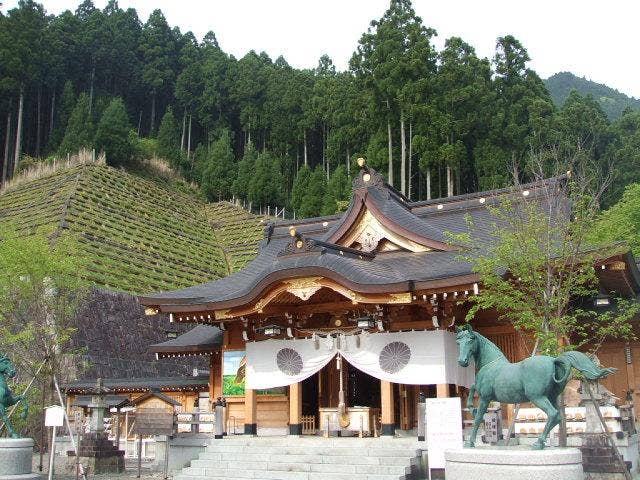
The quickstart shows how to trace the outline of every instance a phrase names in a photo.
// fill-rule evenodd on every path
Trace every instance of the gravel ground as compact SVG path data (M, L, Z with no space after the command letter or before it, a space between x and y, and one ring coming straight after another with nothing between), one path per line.
M120 474L102 474L96 475L91 472L87 475L87 480L121 480L138 479L137 474L137 461L134 459L127 459L125 472ZM151 472L148 465L142 463L142 473L141 480L163 480L164 476L161 472ZM63 473L60 470L61 466L56 465L56 470L60 473L54 473L53 480L76 480L75 474ZM43 470L42 474L43 480L47 479L48 465L48 454L43 457ZM33 472L38 473L37 464L39 460L38 456L34 454L34 463ZM79 478L82 479L81 475Z

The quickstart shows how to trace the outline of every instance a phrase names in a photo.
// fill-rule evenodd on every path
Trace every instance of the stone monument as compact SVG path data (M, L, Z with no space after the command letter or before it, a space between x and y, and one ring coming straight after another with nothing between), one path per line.
M91 414L89 432L84 434L79 442L78 455L82 464L89 467L90 471L96 474L109 473L123 473L125 468L124 455L125 452L120 450L109 440L108 435L104 428L104 417L108 406L105 400L105 395L110 391L103 384L102 379L98 379L96 385L93 390L91 402L88 406L91 410ZM70 451L68 455L73 456L76 452Z
M0 417L11 438L0 438L0 480L34 480L42 478L39 474L32 473L33 440L29 438L22 438L14 429L10 421L7 409L24 400L24 395L13 395L7 383L7 378L13 378L16 374L15 368L9 359L5 355L0 355ZM23 415L25 419L29 407L25 404Z

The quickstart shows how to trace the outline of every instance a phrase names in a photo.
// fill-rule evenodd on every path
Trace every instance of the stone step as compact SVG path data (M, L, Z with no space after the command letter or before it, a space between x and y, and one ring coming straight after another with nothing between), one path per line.
M336 437L328 438L309 436L296 437L292 436L262 437L230 436L221 439L211 439L210 445L224 444L259 445L267 446L288 445L329 445L333 446L352 445L375 445L383 447L414 445L424 445L426 442L418 442L416 438L368 438L346 437Z
M364 474L360 475L354 474L338 474L328 477L326 473L311 473L289 472L292 474L286 474L279 472L260 472L254 477L243 477L246 478L252 478L264 480L414 480L414 477L407 476L387 475L368 475ZM202 480L206 477L186 475L180 474L174 477L174 480ZM205 480L229 480L236 477L207 476Z
M415 480L412 476L390 474L340 473L310 472L289 472L267 471L249 471L249 475L253 472L254 476L248 476L247 471L237 470L231 470L223 472L212 472L206 476L189 474L182 473L174 476L174 480L202 480L206 478L208 480L227 480L239 478L251 478L263 480Z
M212 440L198 458L174 477L175 480L224 480L248 478L270 480L413 480L421 452L425 447L413 438L396 439L362 438L278 437L228 437L220 440Z
M235 472L247 472L236 475L241 477L246 475L250 478L254 477L256 471L261 472L269 471L284 472L312 472L332 474L350 473L365 474L405 475L410 474L412 470L410 466L400 465L385 465L373 464L369 465L359 464L355 465L327 463L318 464L300 463L295 461L281 462L277 460L273 462L249 462L245 463L231 462L223 462L213 465L209 464L195 463L190 467L184 469L183 473L193 475L201 475L205 476L218 475L222 473L229 474Z
M384 459L372 457L354 457L348 456L332 457L328 456L309 459L303 456L292 455L288 456L277 455L267 456L259 454L251 457L235 458L231 457L213 460L201 457L191 462L191 467L208 468L232 468L236 465L249 469L270 468L272 464L285 465L304 465L304 471L319 471L323 469L341 469L344 465L364 468L386 466L397 468L411 467L417 463L417 457L410 458L404 457L385 457ZM317 465L327 465L327 467L317 467Z
M358 456L372 456L376 457L397 456L399 457L404 456L411 457L419 455L420 450L415 448L381 448L369 446L356 446L342 447L320 446L262 446L254 445L250 446L242 445L217 445L213 446L209 445L206 450L207 458L221 458L219 457L209 457L210 454L222 455L226 453L241 454L248 454L257 453L264 454L309 455Z

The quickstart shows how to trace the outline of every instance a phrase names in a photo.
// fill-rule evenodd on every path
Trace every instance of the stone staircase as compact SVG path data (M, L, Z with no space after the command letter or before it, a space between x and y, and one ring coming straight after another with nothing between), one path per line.
M309 437L244 437L240 436L211 441L197 459L175 476L173 480L224 480L244 478L282 480L415 480L422 478L418 473L422 448L415 438L333 438Z

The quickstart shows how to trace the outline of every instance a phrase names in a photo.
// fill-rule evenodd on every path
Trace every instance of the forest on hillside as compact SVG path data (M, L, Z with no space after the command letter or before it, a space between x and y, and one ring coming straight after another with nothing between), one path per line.
M315 69L295 69L282 56L275 59L253 50L239 59L222 51L213 31L201 39L170 25L158 9L143 23L134 9L120 9L117 0L110 0L102 11L86 0L74 10L51 16L34 0L20 0L18 7L0 15L0 125L2 182L32 163L72 154L83 148L105 151L108 164L125 167L141 157L156 154L166 159L189 180L199 184L209 200L239 198L255 206L285 206L301 216L335 213L348 197L356 157L365 156L369 165L385 173L389 183L413 200L441 197L511 184L514 171L524 181L530 176L532 162L543 163L550 174L572 168L577 163L601 173L613 168L617 178L606 199L609 204L621 196L624 185L640 180L640 113L629 110L612 123L594 98L571 92L561 107L555 106L541 78L529 68L527 49L510 34L498 38L493 59L478 58L473 47L459 37L448 38L440 51L433 46L436 31L415 14L410 0L391 0L389 9L362 34L346 71L337 71L330 57L322 56Z
M591 81L583 77L579 77L569 72L559 72L546 79L544 82L555 104L560 108L564 103L573 89L583 96L591 95L597 101L610 120L614 120L620 118L624 113L627 108L640 109L640 100L626 95L608 86Z

